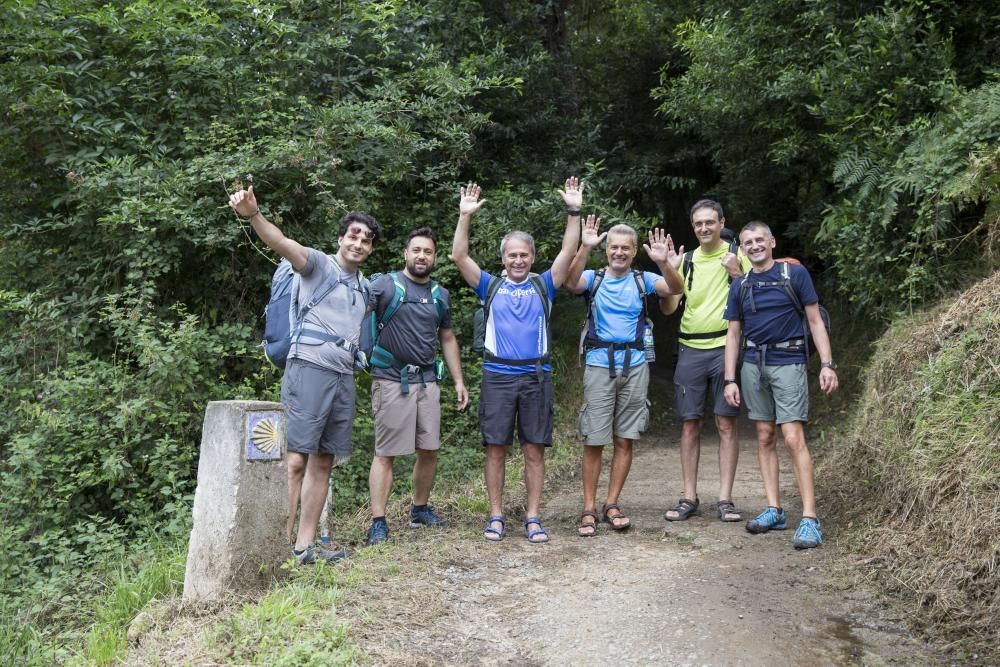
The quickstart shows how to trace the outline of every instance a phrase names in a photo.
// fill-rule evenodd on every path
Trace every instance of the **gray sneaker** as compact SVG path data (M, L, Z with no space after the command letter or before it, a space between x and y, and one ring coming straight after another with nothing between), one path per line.
M314 542L311 542L302 552L298 552L293 549L293 555L296 560L298 565L312 564L318 561L324 561L328 563L332 563L346 558L348 554L345 549L329 550L322 547Z

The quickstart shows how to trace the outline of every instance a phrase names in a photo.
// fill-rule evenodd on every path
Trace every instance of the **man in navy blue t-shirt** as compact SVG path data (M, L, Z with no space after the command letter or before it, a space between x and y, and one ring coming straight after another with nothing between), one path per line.
M500 279L487 314L479 414L481 432L486 451L485 478L490 504L490 514L483 534L487 540L498 541L506 535L506 524L502 509L502 500L507 450L512 445L515 425L524 458L524 475L527 497L524 530L526 538L533 543L547 542L549 537L542 525L539 511L544 475L544 449L552 444L552 421L553 405L549 341L549 324L547 315L557 290L563 284L579 242L583 183L573 176L565 181L565 189L560 192L566 206L567 222L561 248L550 269L539 276L530 273L535 257L535 241L524 231L512 231L501 240L500 253L505 275L495 277L483 270L469 255L469 230L472 217L484 203L479 186L473 182L460 190L460 213L455 233L451 257L465 280L485 302L492 282Z
M729 321L725 354L724 397L735 408L745 401L750 419L755 422L759 446L758 457L769 507L745 525L749 532L758 533L787 528L786 515L780 504L776 426L780 426L783 437L792 457L803 505L803 515L792 544L798 549L815 547L822 543L821 527L816 514L813 468L804 433L804 423L808 421L807 338L811 334L821 360L820 387L827 395L837 389L838 381L828 335L819 311L818 298L807 270L800 265L773 260L775 240L769 227L761 222L750 222L740 232L741 248L752 264L751 271L732 283L724 317ZM747 339L739 382L736 375L742 335ZM807 325L787 290L789 284L804 310Z

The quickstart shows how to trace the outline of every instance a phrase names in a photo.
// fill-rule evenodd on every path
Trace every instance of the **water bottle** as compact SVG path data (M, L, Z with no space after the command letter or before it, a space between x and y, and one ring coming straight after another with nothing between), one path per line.
M653 330L653 323L648 319L646 318L643 336L645 355L647 363L655 362L656 357Z

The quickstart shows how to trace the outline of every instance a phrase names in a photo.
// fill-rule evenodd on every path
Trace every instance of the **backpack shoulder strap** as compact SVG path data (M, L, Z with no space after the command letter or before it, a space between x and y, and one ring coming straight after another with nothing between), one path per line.
M739 319L742 323L745 319L745 315L744 300L746 295L750 288L750 273L748 272L742 277L742 281L740 284L737 297L737 304L739 316Z
M632 273L634 279L639 293L642 309L641 317L643 321L648 317L647 308L646 291L643 271L637 270L633 270Z
M440 286L437 282L432 279L431 282L431 295L437 310L439 327L444 321L446 316L450 309L449 304L444 300Z
M536 292L542 301L546 327L547 327L551 313L551 303L548 297L547 290L544 281L540 275L536 274L530 274L529 279L533 285Z
M686 277L687 289L689 292L692 288L693 270L693 258L694 250L690 250L685 253L683 257L682 270L683 276Z
M790 266L789 262L780 262L781 268L782 284L793 305L800 316L803 316L805 311L800 299L794 287L791 282L790 275Z
M397 272L389 273L394 286L394 292L393 297L381 315L378 320L378 327L380 331L391 319L398 310L406 297L406 289L404 284L400 279Z
M588 299L592 299L603 280L606 274L606 268L596 269L595 271L593 280L591 286L587 291Z

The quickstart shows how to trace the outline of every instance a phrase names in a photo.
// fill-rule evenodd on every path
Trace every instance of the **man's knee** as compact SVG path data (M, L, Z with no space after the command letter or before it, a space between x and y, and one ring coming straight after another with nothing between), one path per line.
M716 426L720 436L723 438L731 436L736 433L737 425L735 417L716 415L715 420Z
M297 452L288 452L286 461L287 465L288 476L290 480L300 480L302 477L306 468L308 456Z
M522 450L526 464L535 465L542 463L544 460L544 445L526 444L522 446Z
M309 455L306 467L310 473L329 475L332 469L335 458L333 454L321 453Z
M684 420L682 423L682 437L687 438L697 438L702 430L703 420L701 418L697 419Z
M787 447L791 452L795 453L807 451L807 446L803 427L801 422L793 422L782 424L782 435Z
M759 421L755 423L757 433L758 443L761 448L773 448L776 444L776 425L772 422Z

